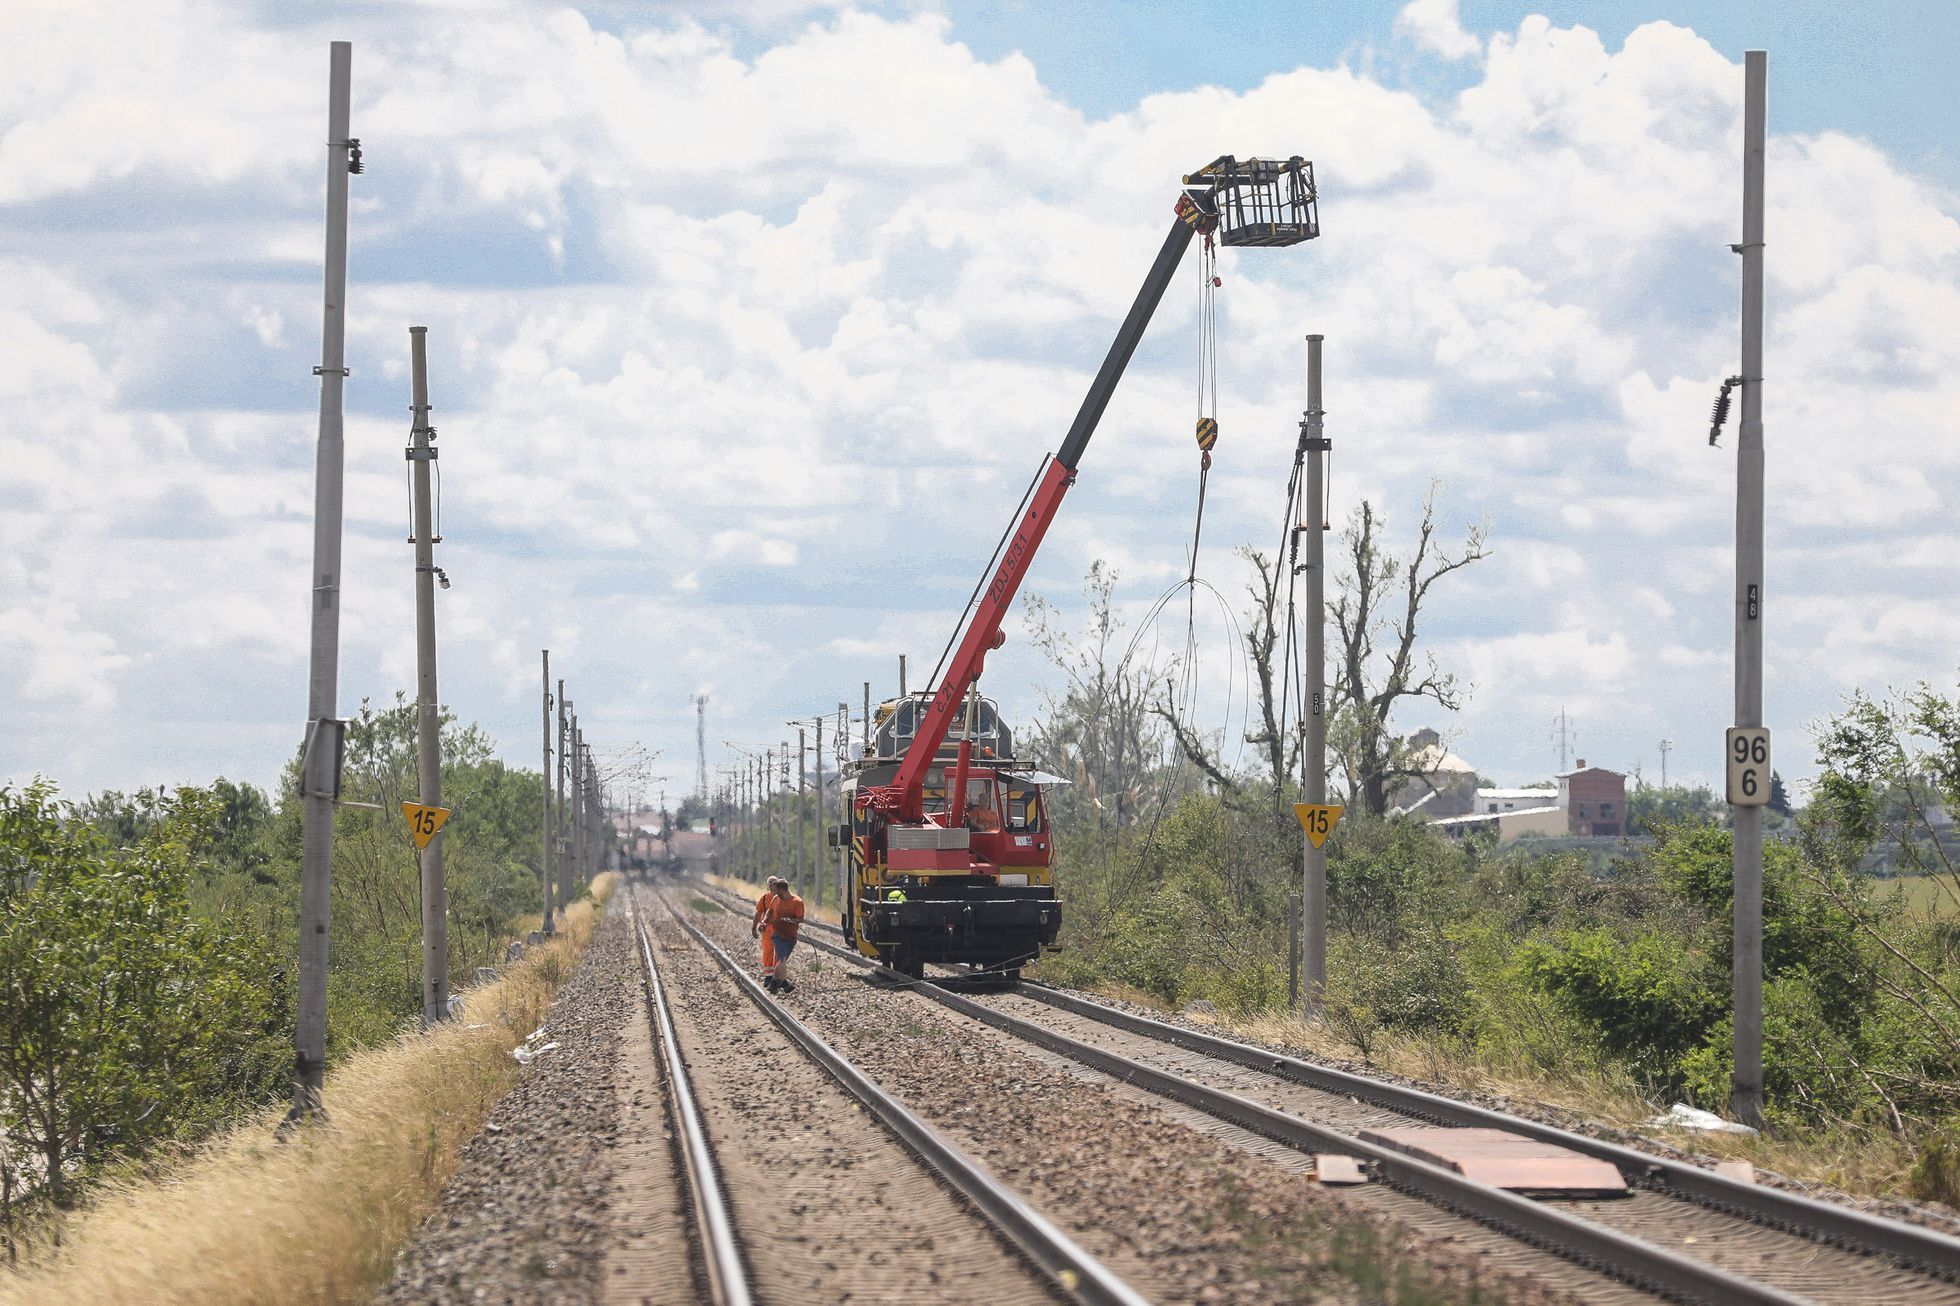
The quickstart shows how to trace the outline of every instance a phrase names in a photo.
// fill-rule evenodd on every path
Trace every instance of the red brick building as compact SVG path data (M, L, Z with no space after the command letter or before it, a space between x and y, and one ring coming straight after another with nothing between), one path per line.
M1622 836L1626 829L1625 775L1602 768L1590 767L1580 758L1574 771L1558 775L1559 796L1558 805L1566 810L1568 832L1574 836Z

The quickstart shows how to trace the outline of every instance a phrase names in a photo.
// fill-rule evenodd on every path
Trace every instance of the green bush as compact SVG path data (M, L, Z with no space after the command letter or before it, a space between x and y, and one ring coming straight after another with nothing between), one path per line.
M262 939L192 913L189 900L193 860L215 829L219 806L203 791L180 790L127 846L111 847L99 832L54 800L52 787L39 780L23 789L0 788L0 1090L0 1124L8 1138L37 1152L46 1197L59 1207L72 1202L81 1168L132 1154L157 1139L196 1136L263 1095L285 1057L279 1053L281 1006Z
M1628 1060L1641 1079L1658 1087L1679 1081L1679 1059L1698 1044L1722 1011L1723 996L1707 956L1684 945L1686 940L1657 933L1640 933L1623 939L1604 927L1564 932L1552 939L1527 941L1518 951L1514 964L1523 979L1555 998L1584 1023L1599 1048L1612 1049Z

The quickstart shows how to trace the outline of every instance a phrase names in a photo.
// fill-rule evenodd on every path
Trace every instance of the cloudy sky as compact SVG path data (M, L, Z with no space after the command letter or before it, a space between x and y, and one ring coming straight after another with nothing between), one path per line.
M413 685L412 551L406 544L407 325L427 324L443 480L442 697L535 765L539 649L549 646L600 749L663 748L670 794L692 781L694 693L711 696L711 764L873 684L889 692L899 651L930 666L1028 476L1057 441L1167 225L1179 174L1221 153L1306 155L1320 171L1322 239L1288 251L1226 251L1218 300L1219 444L1199 572L1236 601L1244 577L1230 547L1276 542L1303 391L1301 335L1325 332L1335 520L1367 497L1404 543L1432 481L1449 532L1485 521L1495 552L1438 601L1430 647L1475 690L1456 718L1417 712L1495 779L1527 782L1555 770L1551 719L1566 708L1588 760L1657 775L1659 739L1674 739L1672 775L1713 778L1728 717L1733 454L1706 446L1707 407L1735 361L1742 49L1770 48L1768 715L1786 774L1811 771L1805 728L1853 688L1955 678L1960 652L1953 560L1960 551L1960 169L1950 77L1960 24L1949 4L1573 2L1549 20L1510 0L1294 3L806 3L186 3L181 0L10 0L0 30L0 779L52 776L68 791L277 773L304 718L327 41L354 42L354 123L368 171L353 180L342 708ZM1132 621L1184 570L1196 478L1198 299L1194 264L1168 295L1029 584L1076 617L1089 562L1110 561ZM1199 606L1204 714L1225 729L1244 678L1222 622ZM1024 716L1056 682L1016 630L985 688Z

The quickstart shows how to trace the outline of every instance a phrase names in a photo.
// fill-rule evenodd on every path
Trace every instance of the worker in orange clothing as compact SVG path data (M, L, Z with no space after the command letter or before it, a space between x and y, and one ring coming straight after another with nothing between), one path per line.
M787 960L796 943L805 908L804 901L791 891L788 881L780 877L771 876L765 894L758 900L752 927L752 937L760 935L764 987L772 992L791 992L794 987L786 977Z

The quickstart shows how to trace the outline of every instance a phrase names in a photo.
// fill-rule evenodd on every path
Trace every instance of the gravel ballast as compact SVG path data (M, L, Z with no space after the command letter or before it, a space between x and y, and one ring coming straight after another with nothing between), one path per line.
M1446 1231L1416 1230L1382 1212L1383 1200L1401 1197L1373 1185L1358 1201L1318 1187L1292 1167L1235 1143L1229 1130L1194 1125L1191 1112L1161 1107L1156 1100L1032 1050L1008 1036L951 1015L917 995L874 988L843 962L807 949L792 964L798 990L781 1000L860 1067L982 1162L1144 1293L1161 1302L1361 1301L1405 1298L1521 1302L1636 1299L1639 1295L1562 1261L1500 1239L1496 1255L1471 1244L1480 1228L1435 1212ZM733 955L753 959L745 922L724 911L697 911L685 891L669 891L670 899Z
M666 916L651 894L638 895L653 926L654 949L682 1050L760 1302L796 1306L817 1302L965 1302L1028 1306L1057 1300L1046 1284L975 1214L774 1025L706 952Z
M559 1045L538 1058L512 1091L492 1109L487 1125L464 1149L438 1209L398 1259L395 1274L376 1300L389 1306L437 1302L564 1303L573 1306L603 1301L606 1253L612 1241L612 1154L620 1120L621 1029L643 1011L631 931L616 898L546 1017L546 1039Z

